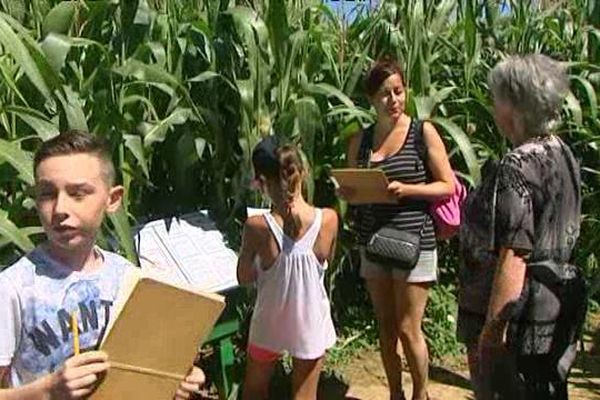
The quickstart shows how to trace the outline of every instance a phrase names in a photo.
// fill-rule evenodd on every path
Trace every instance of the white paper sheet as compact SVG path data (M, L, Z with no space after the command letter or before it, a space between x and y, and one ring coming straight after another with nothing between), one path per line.
M176 284L187 284L199 290L210 292L218 292L238 285L236 276L237 254L227 247L222 234L218 231L214 222L208 216L206 212L198 212L175 218L156 220L139 227L135 237L135 242L142 269L157 278Z

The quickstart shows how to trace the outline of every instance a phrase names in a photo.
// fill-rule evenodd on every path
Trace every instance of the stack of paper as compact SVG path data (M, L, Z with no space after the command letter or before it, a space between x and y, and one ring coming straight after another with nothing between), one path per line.
M214 222L208 216L206 211L184 215L180 217L157 220L148 223L139 228L135 238L136 246L142 270L162 280L176 284L188 284L196 289L211 292L216 292L237 286L236 270L237 266L237 254L226 246L223 235L217 230Z

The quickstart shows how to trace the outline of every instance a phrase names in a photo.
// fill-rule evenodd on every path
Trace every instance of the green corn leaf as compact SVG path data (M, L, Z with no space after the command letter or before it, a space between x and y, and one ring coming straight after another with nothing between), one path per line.
M67 56L71 48L71 43L68 38L68 37L50 33L42 42L41 46L46 56L48 61L54 70L59 73L63 67Z
M34 130L40 138L44 141L51 139L59 134L59 129L55 124L48 120L46 116L35 109L18 106L5 106L4 111L15 114L24 122Z
M203 138L196 138L194 141L194 146L196 150L196 153L201 160L203 156L206 148L207 141Z
M417 118L421 119L425 119L430 117L437 103L435 98L433 96L413 95L415 96L410 96L415 108Z
M571 79L578 83L582 88L586 96L589 103L590 109L590 117L595 121L598 117L598 102L596 93L594 88L592 84L586 79L582 77L574 75L575 76L571 76Z
M162 120L155 123L142 123L140 128L144 136L144 147L150 147L153 143L164 141L169 130L173 126L185 123L191 116L190 110L185 108L176 108L169 116Z
M48 62L56 73L58 74L64 66L66 59L72 47L79 47L94 46L100 50L107 57L108 53L105 47L101 44L95 41L83 38L75 38L56 33L49 33L44 39L41 44L41 48L45 55Z
M136 59L127 59L124 64L118 67L114 68L114 72L127 77L132 77L145 82L163 83L175 88L180 86L179 80L174 76L158 66L150 64L146 64Z
M147 179L149 175L148 164L145 155L141 137L137 135L131 135L127 134L123 136L126 148L131 152L136 159L142 170Z
M28 235L28 231L18 228L8 217L8 213L5 211L0 209L0 241L5 241L7 240L13 243L18 247L24 252L28 252L33 250L34 246L33 242L29 239Z
M236 26L237 31L242 33L245 37L246 44L250 41L256 42L262 51L269 51L269 33L267 27L264 22L256 12L250 8L246 7L238 6L229 9L223 13L231 16Z
M349 95L353 95L357 89L358 84L360 80L363 75L363 72L367 59L369 47L365 47L363 51L356 57L353 63L352 68L346 80L344 87L344 92Z
M88 131L87 119L83 110L83 103L79 95L68 86L63 87L64 94L60 92L55 92L61 104L67 120L69 129Z
M138 6L135 15L133 22L134 24L143 25L149 25L152 21L152 14L153 12L148 3L147 0L138 0L137 5Z
M457 125L451 120L444 118L435 117L430 119L430 121L444 130L452 139L459 149L463 156L469 172L471 183L476 185L480 182L481 176L479 163L478 163L474 148L466 133Z
M28 105L28 103L18 87L16 81L15 83L14 75L16 75L7 64L5 59L0 60L0 73L2 77L3 83L7 85L10 89L19 99L23 104Z
M353 119L357 119L364 123L370 124L375 122L375 115L368 111L358 107L349 107L342 105L330 107L330 108L327 114L327 117L341 116Z
M570 112L570 114L577 125L581 126L583 122L583 113L580 102L574 95L570 90L566 97L566 101L565 105L566 109Z
M271 0L267 12L266 21L269 31L277 62L281 64L285 64L286 50L290 33L290 29L288 21L288 14L286 11L286 0Z
M281 92L280 95L279 102L282 107L287 103L289 95L289 90L292 84L292 73L294 64L307 37L306 32L302 31L293 33L290 38L291 45L285 68L285 72L280 81Z
M0 12L0 43L19 65L32 83L41 94L47 99L51 99L51 90L45 79L42 71L38 66L35 59L30 52L27 46L15 32L9 23L10 16ZM13 25L17 21L12 21Z
M22 234L28 237L41 234L45 232L41 226L36 226L34 227L30 227L18 228ZM8 236L0 235L0 248L2 248L9 244L15 242Z
M322 122L322 118L320 110L314 99L310 97L305 97L296 101L294 106L296 115L295 128L296 133L301 139L302 148L310 163L309 165L313 165L315 144L315 139L324 129Z
M137 264L137 257L133 240L132 232L127 213L122 205L116 212L108 214L110 220L114 228L117 240L127 259L134 264Z
M149 113L156 119L158 119L157 113L154 105L151 100L144 96L140 95L133 94L128 96L123 97L121 101L121 109L124 109L128 105L132 104L141 103L146 106Z
M221 77L221 75L213 71L205 71L201 73L189 79L188 78L188 82L204 82L213 79L217 79Z
M16 143L12 143L3 139L0 139L0 162L8 162L14 169L18 171L20 178L27 184L31 186L34 184L33 165L33 158L32 154L21 149Z
M308 84L306 90L310 93L322 95L329 97L334 97L338 99L342 103L348 107L352 107L355 105L350 98L339 89L329 84L325 83L319 83L315 84Z
M48 35L50 33L68 34L73 24L78 1L63 1L58 3L55 7L51 9L42 22L42 32L44 36Z
M238 92L240 96L244 109L248 115L252 115L254 108L254 98L255 94L253 88L252 82L249 80L236 80L236 84Z

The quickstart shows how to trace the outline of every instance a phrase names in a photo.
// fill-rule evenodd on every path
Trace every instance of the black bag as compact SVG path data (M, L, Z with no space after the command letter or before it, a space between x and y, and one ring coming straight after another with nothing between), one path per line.
M412 232L401 231L394 228L384 226L375 232L370 238L365 248L366 257L371 260L402 269L410 270L414 268L420 256L420 248L421 234L416 234Z
M427 213L423 218L421 229L418 233L406 231L401 231L391 226L384 226L375 231L368 240L365 249L365 254L370 260L388 265L392 267L407 270L413 269L416 265L420 256L421 248L420 244L426 221ZM362 167L370 167L370 154L373 142L373 131L370 129L364 132L359 151L359 160ZM365 207L371 206L364 206L361 210L361 214L362 224L366 219L364 217ZM422 122L417 120L417 130L422 129Z
M557 368L555 372L558 379L565 379L574 361L576 353L576 345L581 336L587 309L587 284L579 268L567 263L559 263L548 260L528 263L525 286L520 300L522 304L517 309L509 324L507 335L507 342L512 351L519 356L548 355L553 363Z

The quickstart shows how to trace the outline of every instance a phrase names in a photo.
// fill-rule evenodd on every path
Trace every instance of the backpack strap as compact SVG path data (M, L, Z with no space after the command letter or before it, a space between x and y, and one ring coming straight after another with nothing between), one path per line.
M370 164L370 153L372 149L374 137L374 125L370 125L367 129L363 130L358 156L359 165L364 168ZM414 137L415 145L418 155L425 165L428 157L427 147L424 141L423 134L423 120L417 119L414 122Z
M373 144L374 130L374 125L370 125L369 127L363 130L358 154L358 165L363 168L368 168L370 164L370 160L371 152Z
M423 120L417 119L415 123L414 139L415 147L420 158L425 165L427 160L428 156L427 146L424 140L423 135L423 124L424 124Z

